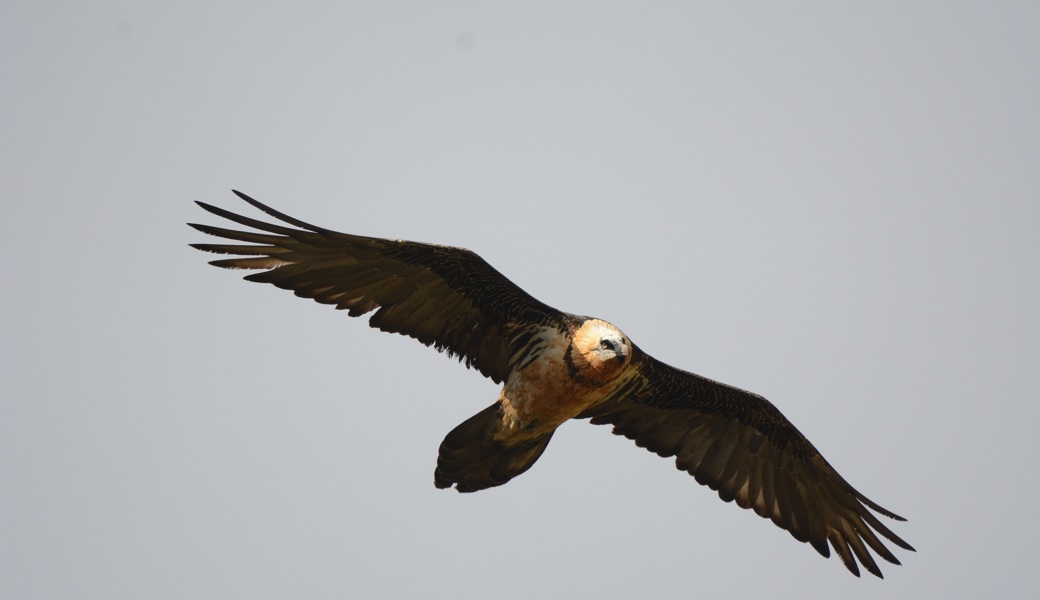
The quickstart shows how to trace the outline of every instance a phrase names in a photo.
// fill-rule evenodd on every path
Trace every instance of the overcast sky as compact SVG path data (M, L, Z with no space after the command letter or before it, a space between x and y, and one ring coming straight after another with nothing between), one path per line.
M1025 597L1036 590L1040 333L1040 4L1021 2L754 3L482 2L152 3L6 2L0 8L0 382L0 598L406 598ZM414 341L377 332L359 320L214 268L187 243L208 241L184 222L219 223L192 203L199 199L255 216L229 189L237 188L298 218L337 230L469 247L541 300L562 310L609 319L660 360L765 395L781 409L855 487L910 521L891 526L919 552L897 552L904 566L881 564L887 579L856 578L761 518L727 503L664 460L584 421L565 424L535 468L505 486L466 496L433 488L437 445L452 427L496 400L496 385Z

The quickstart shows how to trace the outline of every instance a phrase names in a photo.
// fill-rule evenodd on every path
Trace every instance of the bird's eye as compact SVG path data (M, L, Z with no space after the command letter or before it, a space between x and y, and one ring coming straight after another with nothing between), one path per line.
M600 345L602 349L607 350L615 350L614 345L611 341L607 340L601 340L601 344Z

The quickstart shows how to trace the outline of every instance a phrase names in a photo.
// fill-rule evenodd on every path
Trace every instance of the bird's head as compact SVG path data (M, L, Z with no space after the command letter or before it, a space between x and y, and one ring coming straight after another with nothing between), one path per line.
M598 319L591 319L584 322L574 335L571 361L581 378L596 384L602 384L616 378L630 362L632 357L632 346L627 336L612 324Z

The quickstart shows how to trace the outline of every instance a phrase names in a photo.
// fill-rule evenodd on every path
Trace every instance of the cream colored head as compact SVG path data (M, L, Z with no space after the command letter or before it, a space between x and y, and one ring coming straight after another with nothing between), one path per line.
M617 377L630 362L632 357L632 346L627 336L616 327L608 322L596 319L590 319L583 324L574 335L572 349L569 359L579 378L597 385L605 383Z

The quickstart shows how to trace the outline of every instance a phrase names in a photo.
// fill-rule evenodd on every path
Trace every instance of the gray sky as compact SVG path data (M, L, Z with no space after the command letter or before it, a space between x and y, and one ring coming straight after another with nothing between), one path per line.
M1040 8L1031 2L807 3L499 3L455 2L298 4L101 2L5 3L0 10L0 243L5 257L0 280L0 598L54 598L637 597L1025 597L1032 584L1037 521L1040 222ZM857 579L761 518L726 503L660 458L585 422L566 424L534 469L503 487L466 496L433 488L437 444L452 427L495 400L497 386L413 341L373 331L362 321L207 266L186 221L215 223L193 199L245 211L232 186L304 220L340 230L470 247L539 299L564 310L607 318L665 362L763 394L783 410L852 484L878 503L911 519L893 528L919 550L884 568L887 580Z

